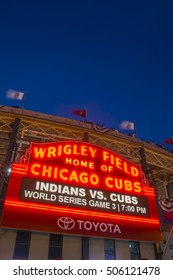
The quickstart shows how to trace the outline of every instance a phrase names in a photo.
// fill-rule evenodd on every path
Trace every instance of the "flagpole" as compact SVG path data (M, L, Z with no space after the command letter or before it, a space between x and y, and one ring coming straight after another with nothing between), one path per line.
M23 114L24 108L26 101L26 96L27 92L24 92L23 100L22 105L22 109L21 107L22 111L22 115Z
M88 109L84 108L86 112L85 118L84 119L85 124L86 122L87 114L87 110Z
M135 138L138 138L138 134L137 130L136 121L134 119L134 128L135 134Z

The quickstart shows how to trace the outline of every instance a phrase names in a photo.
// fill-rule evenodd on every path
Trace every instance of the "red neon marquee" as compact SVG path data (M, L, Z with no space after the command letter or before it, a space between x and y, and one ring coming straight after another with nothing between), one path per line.
M19 163L13 163L1 224L3 227L11 227L24 229L85 235L91 235L127 239L132 239L154 241L161 241L160 225L157 212L154 189L150 187L140 166L131 162L110 150L90 143L75 141L58 141L60 142L42 143L30 143L29 147L21 158ZM69 226L63 227L63 219L70 221L74 227Z

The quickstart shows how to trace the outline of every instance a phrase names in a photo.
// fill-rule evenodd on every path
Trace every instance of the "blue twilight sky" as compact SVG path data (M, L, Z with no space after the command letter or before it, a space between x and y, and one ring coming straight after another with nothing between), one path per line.
M1 100L0 104L8 106L15 105L21 106L22 102L6 99L6 90L11 89L27 92L25 108L31 110L76 119L81 119L70 112L74 109L80 109L87 108L88 114L87 119L100 124L104 123L106 127L118 129L122 120L136 121L139 138L160 143L165 139L173 136L173 119L172 115L173 107L173 1L163 0L78 0L1 0L0 5L0 92Z

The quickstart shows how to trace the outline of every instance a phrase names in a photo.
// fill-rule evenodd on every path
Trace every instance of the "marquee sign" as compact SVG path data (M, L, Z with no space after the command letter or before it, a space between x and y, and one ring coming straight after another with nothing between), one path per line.
M68 234L75 234L91 236L101 236L111 238L118 238L131 240L162 241L158 216L154 189L150 187L143 173L140 165L133 163L122 157L113 151L97 145L86 142L74 141L58 141L60 142L42 143L30 143L30 147L26 150L19 163L13 163L3 213L1 224L4 227L8 227L39 231L54 232Z

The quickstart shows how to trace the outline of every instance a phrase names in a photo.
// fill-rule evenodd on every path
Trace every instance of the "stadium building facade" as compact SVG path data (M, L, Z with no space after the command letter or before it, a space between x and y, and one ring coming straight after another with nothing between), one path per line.
M0 161L1 167L0 190L1 205L0 214L0 259L25 259L36 260L59 259L78 260L87 259L94 260L115 259L119 260L138 259L173 259L172 215L173 179L173 154L169 151L160 147L153 143L147 142L111 129L88 122L83 122L26 110L19 108L0 106ZM162 204L167 212L167 216L163 215Z

